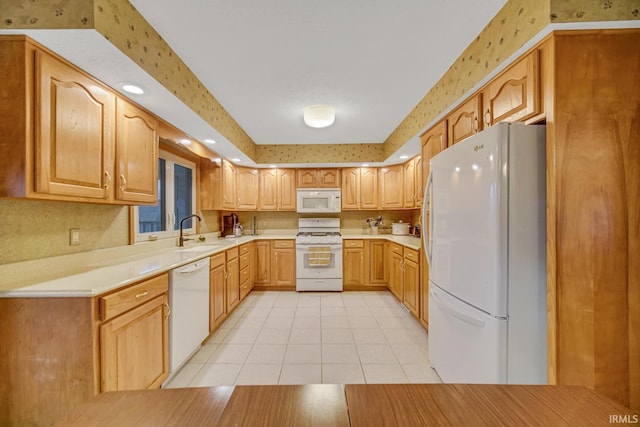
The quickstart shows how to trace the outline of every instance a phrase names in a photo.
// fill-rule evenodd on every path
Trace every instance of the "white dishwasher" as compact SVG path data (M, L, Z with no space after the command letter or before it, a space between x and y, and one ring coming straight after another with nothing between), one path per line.
M175 373L183 364L200 346L203 340L209 335L209 257L197 261L175 269L171 271L170 278L169 298L171 310L169 321L170 325L170 335L169 339L170 353L170 374Z

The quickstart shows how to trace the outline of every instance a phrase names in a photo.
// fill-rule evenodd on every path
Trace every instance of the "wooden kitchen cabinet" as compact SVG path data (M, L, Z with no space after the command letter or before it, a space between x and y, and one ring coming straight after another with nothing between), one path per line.
M276 286L296 286L296 265L295 240L273 240L273 248L272 267L273 275L271 285Z
M251 253L251 247L253 244L253 242L243 244L239 248L239 267L240 299L241 301L248 295L252 288L252 269L251 262L252 258Z
M169 374L168 319L169 315L168 296L168 275L164 274L99 298L100 316L103 321L100 327L101 392L158 388Z
M115 204L154 204L157 200L158 121L154 116L120 96L98 81L24 36L3 36L0 42L0 91L3 100L0 104L0 133L5 143L0 144L0 196Z
M342 188L341 196L342 202L342 209L347 210L358 209L365 210L378 209L378 172L377 168L363 168L345 168L341 170Z
M236 186L237 198L236 209L241 210L256 210L258 206L259 191L259 187L258 183L259 179L259 173L257 169L241 167L237 167L236 174Z
M374 285L387 285L387 279L385 276L385 240L367 240L368 266L369 280L369 284Z
M210 268L209 291L210 304L209 305L209 331L212 332L223 322L227 315L226 302L225 257L225 253L220 253L210 257Z
M157 137L158 122L155 117L133 104L119 97L117 101L116 154L116 177L117 183L116 198L123 201L141 203L155 203L157 199L157 189L158 135Z
M255 279L254 283L257 285L271 285L271 272L272 242L269 240L257 240L255 246L255 254L256 258L255 263L256 268L255 273Z
M445 119L420 136L421 142L422 174L422 179L423 185L426 185L426 181L430 172L430 160L436 155L445 149L447 145L447 123Z
M502 122L508 122L523 121L540 113L541 109L540 99L539 70L539 50L535 50L519 60L497 76L496 78L486 85L482 92L483 108L483 120L486 127Z
M404 256L402 269L403 271L403 303L416 318L419 318L420 310L420 252L410 248L404 247Z
M403 248L401 245L394 243L389 243L389 255L388 263L389 274L388 285L390 290L396 297L399 301L403 301L403 263L404 259Z
M404 197L403 206L406 208L412 208L416 206L415 164L415 159L413 158L403 164L403 183L404 181L403 192Z
M240 303L240 281L239 270L238 247L225 251L226 265L226 272L225 276L226 280L226 308L228 314Z
M379 180L380 188L380 208L385 209L403 208L404 204L404 185L403 164L380 168L380 176Z
M222 158L220 172L220 181L217 187L220 189L220 202L219 207L223 210L231 210L236 209L237 190L236 183L236 166L230 162Z
M364 240L357 240L345 239L343 242L343 282L344 286L362 286L367 285L367 277Z
M340 180L340 170L336 168L329 169L297 169L297 188L340 188L341 183Z
M447 117L448 129L448 147L477 133L482 130L481 112L482 104L481 105L482 96L479 94L472 97L457 108Z
M260 210L283 211L295 211L297 203L296 196L296 171L293 169L261 169L259 172L258 205Z
M423 156L419 155L414 158L415 164L415 192L416 196L415 201L415 207L421 207L423 200L424 187L423 182L423 172L422 157Z

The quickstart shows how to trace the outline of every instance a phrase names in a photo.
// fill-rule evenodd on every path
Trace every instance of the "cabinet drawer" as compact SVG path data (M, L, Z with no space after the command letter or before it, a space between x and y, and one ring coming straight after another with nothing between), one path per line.
M234 259L238 257L238 252L239 252L237 247L233 248L226 251L226 257L227 261Z
M391 253L395 253L401 255L402 257L403 253L403 246L399 244L394 243L390 243L390 249Z
M417 263L419 263L419 251L405 247L404 250L404 255L405 259L411 260Z
M250 269L247 267L241 269L239 275L239 279L241 286L246 282L248 282L248 281L250 277Z
M168 293L168 274L164 274L156 277L104 296L99 299L100 317L102 321L112 318L146 302L164 293Z
M346 248L363 248L364 246L364 240L345 240L343 241L345 249Z
M294 240L275 240L274 243L274 247L277 248L293 248L294 246Z
M225 254L224 252L211 256L210 259L210 269L214 269L214 268L225 264Z
M245 253L247 254L241 254L239 260L239 268L242 269L249 266L250 261L250 257L249 253Z
M250 249L250 245L248 244L244 244L239 247L239 255L241 256L247 254L249 254Z

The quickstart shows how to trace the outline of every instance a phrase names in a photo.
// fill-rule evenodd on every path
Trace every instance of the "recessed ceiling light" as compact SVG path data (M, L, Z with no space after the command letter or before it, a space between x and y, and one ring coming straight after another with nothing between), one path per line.
M398 158L403 159L407 159L410 157L407 155L402 155Z
M363 167L369 167L369 164L363 163L365 164L360 165Z
M232 158L231 161L235 162L239 162L242 161L238 158Z
M211 139L205 139L204 142L208 144L215 144L216 142L215 140Z
M180 142L181 144L186 145L190 145L192 142L190 140L186 139L181 139Z
M334 123L335 119L335 112L333 108L329 106L323 105L315 105L313 106L309 106L304 108L303 116L305 124L310 127L317 128L322 128L330 126Z
M277 168L277 165L271 165L268 167L273 168Z
M129 84L124 84L123 86L122 84L122 89L127 92L133 94L140 95L145 93L143 89L140 87L135 85Z

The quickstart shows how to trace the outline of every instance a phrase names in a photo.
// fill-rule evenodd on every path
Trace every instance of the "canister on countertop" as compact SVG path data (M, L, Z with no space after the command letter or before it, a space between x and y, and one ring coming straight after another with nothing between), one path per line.
M409 223L403 223L401 219L398 223L392 223L392 234L395 235L408 235L409 233Z

